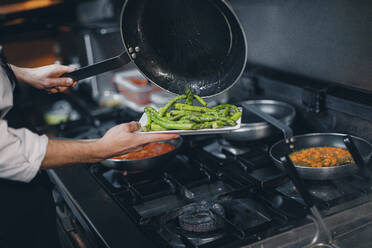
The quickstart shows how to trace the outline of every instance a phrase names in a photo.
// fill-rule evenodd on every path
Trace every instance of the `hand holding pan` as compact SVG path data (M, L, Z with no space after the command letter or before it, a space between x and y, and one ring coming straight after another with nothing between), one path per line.
M121 34L124 50L119 56L80 69L63 75L63 77L70 77L75 81L89 77L118 68L132 61L145 77L160 87L175 94L184 94L186 87L190 87L194 93L203 97L216 95L230 88L239 79L243 72L247 61L247 43L243 28L231 7L225 0L210 0L206 1L194 0L125 0L121 14Z

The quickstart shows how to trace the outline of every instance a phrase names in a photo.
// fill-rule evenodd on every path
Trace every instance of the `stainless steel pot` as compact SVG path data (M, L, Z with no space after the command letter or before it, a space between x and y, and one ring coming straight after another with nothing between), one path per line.
M248 111L243 110L243 114L241 128L232 132L224 134L223 135L226 139L230 140L239 141L250 141L257 140L269 137L279 130L277 129L265 121ZM293 123L296 113L294 107L287 103L279 101L273 100L250 100L242 102L237 105L243 105L248 104L254 106L260 110L260 111L270 115L284 123L285 125L289 126Z

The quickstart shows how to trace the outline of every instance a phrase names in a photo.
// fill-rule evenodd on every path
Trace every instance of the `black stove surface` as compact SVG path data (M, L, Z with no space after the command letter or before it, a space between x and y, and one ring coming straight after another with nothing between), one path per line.
M180 154L161 171L153 171L131 174L125 172L108 170L98 164L90 166L91 173L102 186L120 206L138 225L162 247L226 247L230 245L237 247L269 236L290 225L294 220L301 219L306 215L304 206L292 199L272 189L263 189L261 185L252 178L243 175L236 176L236 172L240 173L245 169L239 165L229 164L220 164L216 161L207 163L204 159L214 159L205 151L185 146ZM190 214L187 219L191 224L185 225L184 216L188 209L194 206L196 213ZM205 222L208 218L213 219L212 223ZM212 226L219 222L217 227ZM198 209L202 212L198 214Z
M93 164L86 168L97 183L121 209L123 215L127 215L154 244L159 247L239 247L268 237L306 223L307 210L302 199L285 173L276 168L268 156L268 150L271 144L278 140L281 136L257 142L245 143L230 142L217 135L186 137L178 155L166 164L162 170L133 173L109 170L99 164ZM359 175L330 181L305 181L317 205L324 215L330 215L366 201L372 189L372 183ZM67 127L68 132L61 132L64 137L95 138L102 136L106 130L118 122L118 118L101 120L98 118L99 123L96 127L79 125L79 131ZM119 114L120 122L126 119Z

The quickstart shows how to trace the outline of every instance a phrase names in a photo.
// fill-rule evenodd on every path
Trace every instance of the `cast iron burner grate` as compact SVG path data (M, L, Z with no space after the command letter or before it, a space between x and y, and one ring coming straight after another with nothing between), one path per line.
M177 209L171 211L160 217L160 234L170 243L172 247L197 247L223 238L226 234L226 227L222 218L225 218L225 211L222 205L216 202L209 202L203 201L189 204Z
M216 211L220 215L224 215L224 211L223 207L219 204L215 202L212 206L204 201L200 203L193 203L182 207L180 211L182 213L178 217L179 224L182 229L186 231L195 232L207 232L214 231L222 227L223 227L223 223L218 219L215 213ZM211 211L213 208L214 212Z

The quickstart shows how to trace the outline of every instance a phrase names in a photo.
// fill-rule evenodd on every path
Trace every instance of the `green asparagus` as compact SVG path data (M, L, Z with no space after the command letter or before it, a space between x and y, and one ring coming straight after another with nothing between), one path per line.
M159 111L149 106L145 108L145 113L147 116L147 124L141 129L144 131L160 131L176 129L177 130L189 130L213 128L213 129L222 128L226 126L235 126L237 121L241 118L242 114L239 108L234 105L228 104L223 104L210 108L206 107L207 103L198 95L194 94L188 89L185 94L173 98L163 107L158 109ZM192 106L195 98L202 106Z

